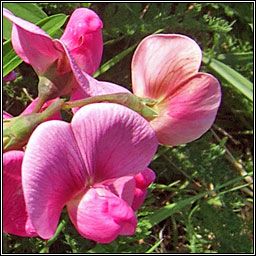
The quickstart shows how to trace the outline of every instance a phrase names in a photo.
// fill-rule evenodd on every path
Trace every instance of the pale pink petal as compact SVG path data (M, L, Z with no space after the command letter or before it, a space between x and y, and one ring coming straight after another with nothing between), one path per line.
M67 47L71 54L72 54L81 70L87 73L92 75L98 68L101 60L103 48L103 42L101 30L103 26L102 22L98 16L95 12L89 9L85 8L77 8L72 14L64 32L60 39Z
M131 207L124 201L109 191L104 188L90 188L88 191L72 199L67 205L69 215L72 222L80 234L84 237L100 243L110 243L119 235L132 235L136 229L137 219Z
M20 115L20 116L28 114L31 114L38 100L38 98L37 98L33 100L30 104ZM46 120L46 121L53 120L61 120L61 113L59 112L55 114ZM53 103L56 99L52 99L54 100L51 100L45 103L41 109L40 112L42 112Z
M57 51L50 36L45 32L41 29L35 25L29 22L15 16L7 9L3 8L3 13L4 17L11 21L13 25L12 30L12 36L11 38L13 47L15 51L20 58L27 63L32 65L35 70L40 74L43 74L50 65L58 58L60 53Z
M29 219L26 209L22 187L21 180L21 168L24 152L20 151L13 150L3 154L3 231L15 235L28 237L37 235Z
M132 205L133 210L137 210L141 205L144 201L146 197L147 193L147 189L150 184L155 180L155 173L150 169L148 168L143 171L139 173L135 176L136 185L134 197Z
M147 37L140 43L135 52L132 61L132 86L134 94L141 97L154 99L158 100L178 90L179 88L185 81L198 72L201 62L201 51L197 43L188 37L182 35L172 34L165 35L163 34L156 34Z
M203 135L212 125L215 119L221 100L221 92L219 82L211 75L204 73L199 73L185 83L182 89L176 94L172 95L163 102L159 104L158 108L159 110L159 116L151 122L151 124L157 134L159 142L165 145L169 145L173 146L193 141Z
M39 236L47 240L54 235L62 209L69 200L84 187L87 180L87 165L82 161L70 124L62 121L49 121L39 125L30 137L26 150L22 167L22 178L25 200L27 205L27 209L33 225Z
M90 97L101 95L111 94L118 93L131 93L130 91L123 87L113 83L99 81L88 75L84 73L83 74L85 78L86 78L87 82L85 86L81 82L80 87L75 88L72 93L70 99L71 101L78 100ZM73 108L72 110L74 114L75 113L77 112L79 108Z
M158 143L154 132L147 121L137 113L130 109L119 104L107 103L98 103L85 106L78 111L74 116L71 123L72 128L82 156L84 161L88 163L91 179L93 184L109 179L136 174L147 167L151 161L157 148Z

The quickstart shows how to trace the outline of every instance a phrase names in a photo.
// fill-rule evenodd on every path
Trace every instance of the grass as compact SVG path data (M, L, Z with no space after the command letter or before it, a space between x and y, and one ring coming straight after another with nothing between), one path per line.
M118 237L114 242L104 245L82 238L73 227L64 210L55 236L47 241L36 238L24 238L3 233L3 253L154 253L253 253L253 157L254 153L253 132L253 94L250 87L253 80L252 58L250 58L253 48L253 3L243 3L175 3L94 3L90 4L52 3L41 3L36 4L49 15L62 13L69 15L75 8L85 5L95 10L103 20L104 50L102 64L96 75L99 80L111 81L129 88L131 83L130 74L130 65L134 47L144 37L157 31L164 33L178 33L187 35L195 39L201 47L208 61L204 61L201 70L215 75L221 83L223 96L221 105L213 128L199 139L189 144L175 147L166 147L160 146L150 166L156 173L156 179L149 189L146 201L137 213L139 222L135 235L130 237ZM19 78L3 86L3 109L14 115L18 115L37 94L37 77L29 65L23 63L15 69ZM237 79L233 82L234 74L239 76L241 83ZM211 64L221 62L218 68ZM240 60L234 62L234 56Z

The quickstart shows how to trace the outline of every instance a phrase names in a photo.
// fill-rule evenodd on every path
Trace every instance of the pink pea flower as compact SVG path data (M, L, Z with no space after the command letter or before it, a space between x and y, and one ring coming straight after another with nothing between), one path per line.
M10 234L27 237L37 236L26 210L21 180L21 168L24 155L24 151L20 150L11 150L3 154L3 231ZM37 99L36 99L19 115L21 116L32 113L33 108L36 103ZM57 113L49 118L48 120L57 120L61 119L60 113ZM3 110L3 119L9 119L13 117L13 116ZM52 100L43 105L42 111L52 103Z
M89 74L93 74L98 68L101 60L103 48L101 29L103 25L101 20L95 12L86 8L77 8L72 14L64 32L60 39L53 39L44 31L42 29L31 23L13 15L9 10L3 8L3 13L4 17L11 21L13 25L11 38L13 47L19 57L25 62L31 65L35 70L39 76L45 76L56 83L60 81L59 77L69 73L72 69L69 56L72 55L81 70ZM64 77L64 82L67 83L68 78Z
M20 236L28 237L37 236L37 234L34 229L28 216L26 209L22 187L21 178L21 167L24 155L24 152L19 150L13 150L3 154L3 230L4 232Z
M136 175L147 168L157 148L158 143L154 132L147 121L135 112L121 105L110 103L98 103L88 105L80 109L74 116L71 123L60 121L51 121L40 124L32 134L27 146L22 167L22 182L28 214L37 233L42 239L49 239L54 235L62 209L66 206L70 219L79 233L84 237L102 243L108 243L112 241L119 235L131 235L135 232L137 220L132 207L134 199L141 197L136 194ZM151 176L151 182L155 179L148 168L146 175ZM143 182L146 186L142 186L145 191L147 184Z
M157 101L153 108L159 116L150 122L157 135L158 139L161 144L173 146L190 142L198 138L202 135L210 128L214 121L221 101L221 92L219 82L210 74L198 72L201 62L202 54L200 49L196 42L186 36L175 34L156 34L147 37L140 43L135 52L132 61L132 88L135 95L143 98L147 98Z

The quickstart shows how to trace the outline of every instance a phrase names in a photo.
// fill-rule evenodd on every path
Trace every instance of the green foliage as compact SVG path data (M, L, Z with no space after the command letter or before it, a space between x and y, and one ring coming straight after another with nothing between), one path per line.
M73 226L64 209L56 235L52 240L44 241L38 238L25 238L4 234L3 244L5 253L128 253L253 253L253 216L251 184L241 176L241 169L252 176L253 166L253 66L253 3L246 2L234 3L175 3L67 3L7 4L18 15L35 23L44 21L45 30L58 38L68 15L75 9L82 6L94 9L103 20L104 50L101 69L94 75L100 80L110 81L130 88L130 63L135 46L146 36L153 33L178 33L187 35L196 40L203 50L203 64L200 71L215 74L222 86L222 102L213 128L201 138L189 144L171 148L160 146L150 167L156 172L157 178L150 188L145 202L137 212L138 224L135 235L129 237L121 236L109 244L99 244L81 237ZM29 65L23 63L20 65L16 64L7 69L7 74L14 66L18 77L15 81L6 83L3 87L3 109L17 116L30 102L30 97L35 98L37 94L37 77ZM6 41L3 47L3 70L13 58L10 42ZM10 29L4 20L4 36L7 40ZM71 118L70 113L64 112L65 120ZM22 16L22 8L25 8L26 17ZM32 13L30 8L35 8L36 12ZM230 154L235 160L230 162ZM58 26L51 26L55 21Z

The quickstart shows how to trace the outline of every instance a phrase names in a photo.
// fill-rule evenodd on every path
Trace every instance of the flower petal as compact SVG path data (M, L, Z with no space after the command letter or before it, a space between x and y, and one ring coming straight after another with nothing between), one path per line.
M80 234L86 238L93 240L100 243L110 243L119 235L131 235L136 231L137 220L133 211L129 205L124 201L109 191L103 188L91 188L84 194L82 194L71 200L67 205L68 212L72 222Z
M8 119L13 118L13 116L7 112L5 111L3 111L3 119Z
M87 178L86 166L81 159L79 150L72 132L70 124L62 121L48 121L39 125L30 137L26 150L22 167L22 179L24 194L28 212L34 227L40 237L47 239L54 235L58 222L61 211L65 204L77 193L83 188Z
M160 114L155 120L151 121L151 124L157 134L159 142L165 145L169 145L173 146L190 142L198 138L206 132L212 125L215 119L221 100L221 91L219 83L216 78L215 78L209 74L203 73L199 73L187 81L177 95L173 95L166 99L166 101L159 105Z
M150 169L148 168L143 171L139 173L135 176L136 185L134 197L132 205L133 210L137 210L141 205L144 201L146 197L147 193L147 189L150 184L155 180L155 173Z
M105 181L104 182L103 184L108 187L108 188L111 192L119 197L125 201L131 206L134 198L135 186L135 180L134 176L125 176L123 177L122 177Z
M135 112L125 107L118 104L108 103L97 103L85 106L78 111L74 116L71 123L72 128L82 156L84 161L88 163L90 176L94 184L109 179L130 175L134 175L147 167L151 161L157 148L158 143L153 130L145 119Z
M29 22L15 16L7 9L3 8L3 13L4 17L11 21L13 23L12 34L12 38L11 38L14 50L22 60L29 64L31 64L36 71L40 74L43 74L49 65L50 65L58 58L59 54L55 48L52 40L50 36L45 32L41 29L35 25Z
M24 198L21 181L21 168L24 152L20 151L13 150L3 154L3 231L15 235L28 237L37 235L31 223L27 213Z
M176 91L185 81L198 72L201 62L201 51L197 43L188 37L182 35L172 34L159 34L157 35L152 35L147 37L140 43L135 52L132 61L132 86L134 94L138 96L157 100L165 97L166 95Z
M103 42L101 30L103 26L102 22L98 16L95 12L89 9L85 8L77 8L72 14L64 32L60 39L67 47L70 52L74 57L77 63L81 70L87 73L92 75L98 68L101 60L103 49Z

